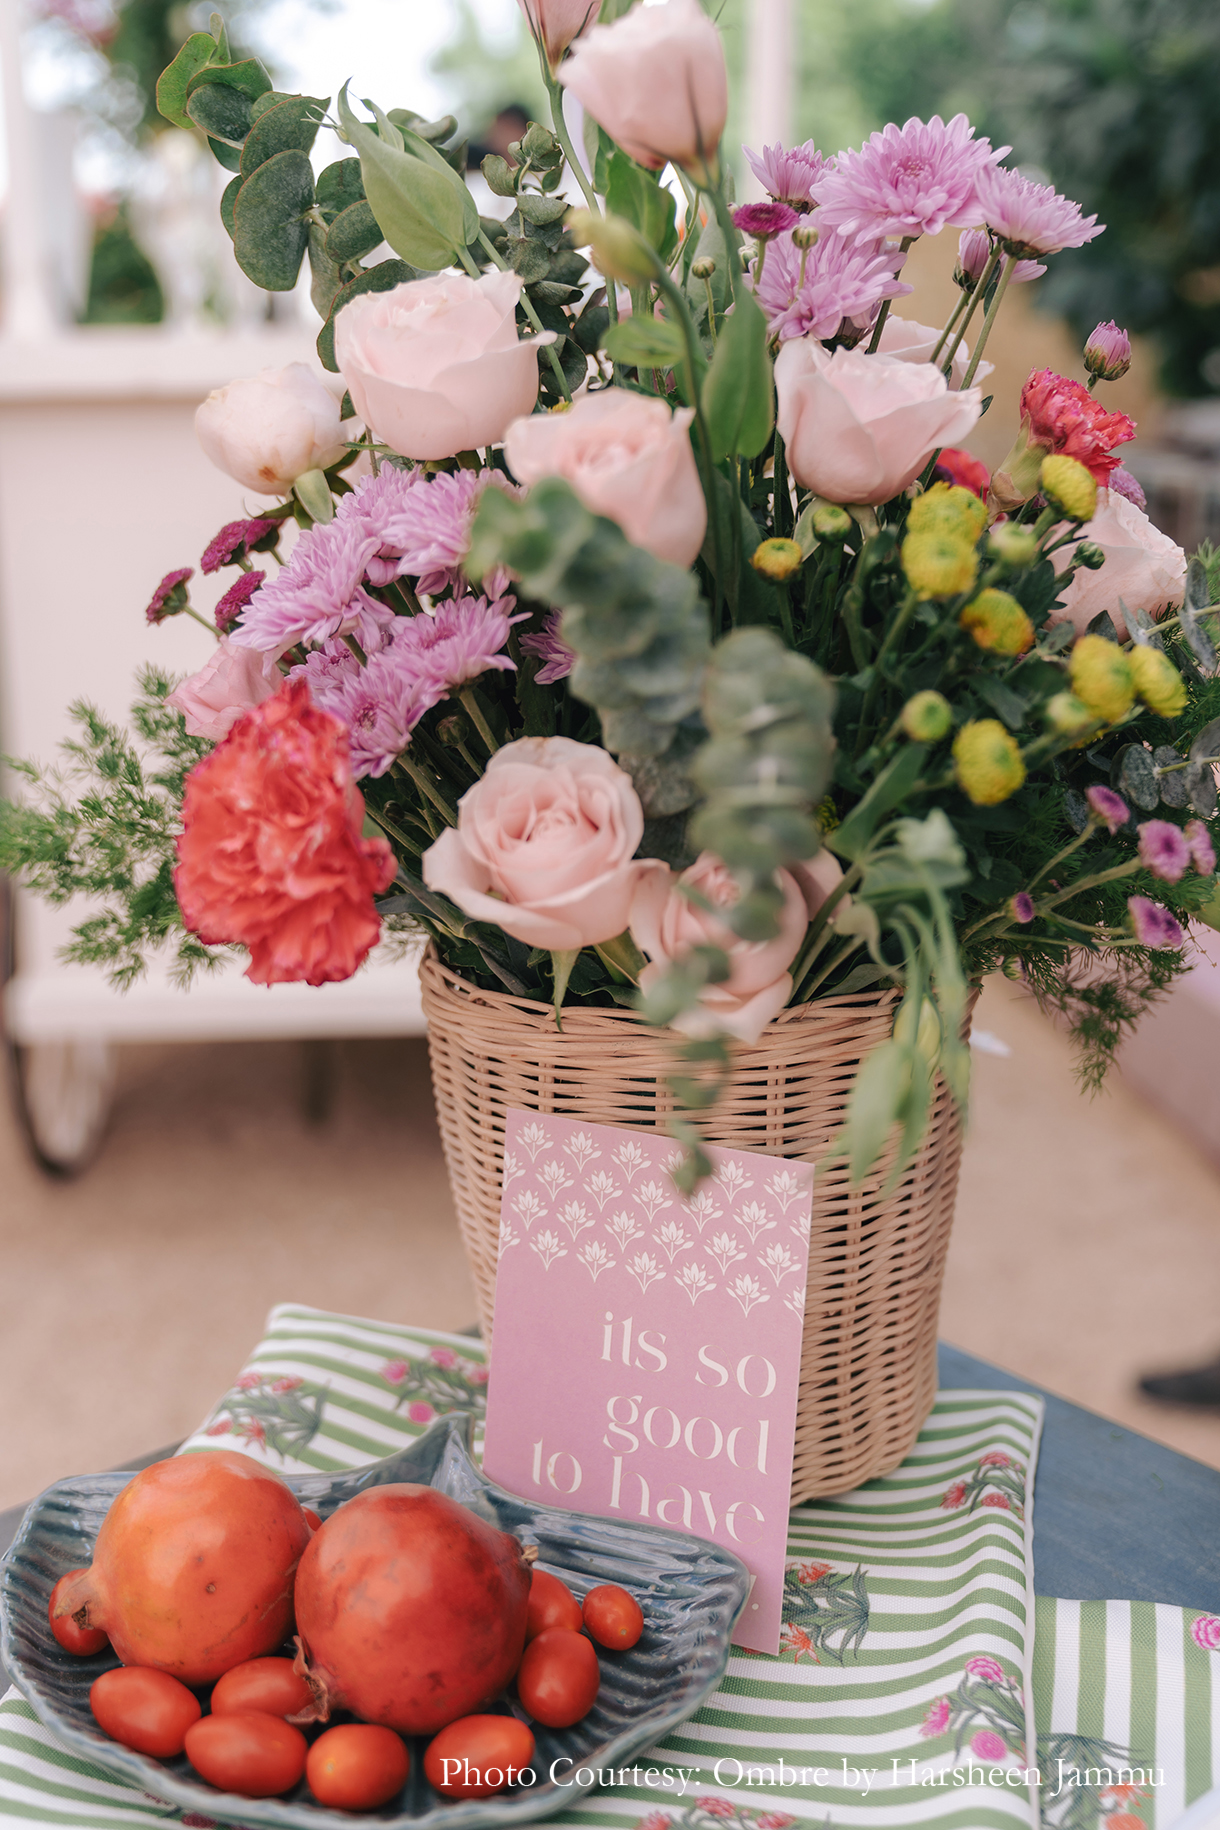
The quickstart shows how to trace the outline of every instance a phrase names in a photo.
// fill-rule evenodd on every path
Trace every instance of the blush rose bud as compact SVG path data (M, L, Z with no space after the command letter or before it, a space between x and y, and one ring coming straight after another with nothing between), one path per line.
M595 265L604 277L632 286L645 285L655 279L659 270L659 262L650 244L625 218L608 214L602 217L587 209L572 209L564 219L576 246L589 248Z
M1098 380L1113 381L1125 375L1130 368L1132 352L1129 334L1112 321L1097 324L1087 341L1084 351L1084 363L1088 372Z
M345 454L346 436L335 397L304 363L292 363L281 369L268 368L212 392L196 411L195 426L199 443L209 460L245 488L267 495L286 494L304 473L328 469Z

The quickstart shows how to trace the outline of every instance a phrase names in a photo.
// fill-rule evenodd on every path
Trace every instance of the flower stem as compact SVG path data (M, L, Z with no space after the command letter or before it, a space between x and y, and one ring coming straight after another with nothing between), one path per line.
M951 375L953 361L969 327L972 318L979 303L984 297L1001 257L1000 251L996 248L990 255L978 282L970 296L968 306L960 324L952 338L941 366L947 378Z
M208 620L189 605L183 605L176 614L186 614L198 623L212 635L213 639L219 641L221 637L221 633L214 624Z
M490 754L495 754L501 747L495 738L478 704L473 689L468 686L462 689L459 695L460 702L478 731Z
M933 363L937 362L949 338L973 295L974 289L969 292L961 292L947 322L942 330L929 359Z
M565 400L570 403L572 398L571 391L558 356L553 344L548 344L545 348L558 384ZM523 284L519 300L521 307L536 332L543 335L545 328ZM508 266L481 228L477 239L490 260L503 271L509 271ZM467 260L468 271L472 271L477 278L477 269Z
M961 385L962 391L970 386L978 367L998 311L1016 264L1015 257L1006 256L1003 268L990 305L987 310L974 352L968 366Z
M866 353L877 353L890 308L892 300L886 297L881 304L877 321ZM902 238L900 252L905 255L917 237L910 236Z
M423 770L404 752L400 753L392 768L404 772L420 791L433 805L449 825L456 825L456 814L440 791Z

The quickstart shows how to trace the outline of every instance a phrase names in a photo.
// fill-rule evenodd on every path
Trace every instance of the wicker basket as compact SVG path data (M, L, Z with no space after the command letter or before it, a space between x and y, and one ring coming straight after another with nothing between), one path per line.
M889 1197L878 1199L884 1166L860 1187L850 1189L845 1164L824 1162L862 1056L890 1033L896 992L888 990L822 1000L782 1011L753 1046L735 1047L730 1085L703 1126L710 1142L816 1162L792 1500L845 1491L896 1467L907 1455L931 1407L936 1387L936 1323L962 1150L959 1117L944 1082L938 1080L931 1122L918 1156ZM484 1336L491 1340L506 1109L558 1112L590 1122L657 1130L673 1105L664 1083L673 1062L673 1038L621 1010L566 1007L560 1033L550 1006L474 988L441 964L430 949L421 966L421 979L440 1129L461 1232L476 1288Z

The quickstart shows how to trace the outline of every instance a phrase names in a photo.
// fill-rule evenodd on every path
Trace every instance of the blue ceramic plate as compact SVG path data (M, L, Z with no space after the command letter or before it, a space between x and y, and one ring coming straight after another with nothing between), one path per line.
M602 1685L592 1712L569 1730L536 1729L535 1784L480 1801L445 1802L426 1782L422 1769L423 1740L411 1742L412 1773L401 1795L367 1819L405 1830L444 1825L463 1830L523 1823L555 1813L594 1787L575 1778L579 1770L624 1766L695 1712L719 1683L728 1659L730 1634L745 1603L750 1579L741 1560L710 1542L643 1524L618 1523L533 1504L495 1486L475 1467L469 1455L470 1418L464 1414L443 1419L408 1448L381 1462L343 1474L288 1477L288 1485L324 1518L347 1499L371 1486L404 1480L432 1485L539 1551L539 1565L561 1577L579 1598L598 1583L614 1582L630 1590L640 1602L645 1622L641 1641L626 1654L598 1649ZM235 1823L319 1830L360 1821L316 1804L304 1783L283 1798L253 1800L222 1793L203 1782L183 1757L161 1762L124 1748L101 1733L88 1706L89 1687L98 1674L117 1663L110 1651L81 1659L60 1650L47 1627L50 1592L61 1574L90 1563L96 1534L112 1500L132 1476L118 1472L76 1478L55 1484L32 1505L0 1570L0 1654L17 1686L49 1729L77 1755L184 1809Z

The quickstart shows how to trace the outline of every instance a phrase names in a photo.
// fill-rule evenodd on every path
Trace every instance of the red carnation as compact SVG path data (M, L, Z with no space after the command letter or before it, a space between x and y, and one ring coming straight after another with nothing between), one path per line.
M1121 462L1112 450L1135 437L1136 425L1126 414L1106 411L1082 384L1046 370L1032 373L1021 394L1021 419L1028 424L1028 441L1054 453L1070 455L1084 465L1100 485L1105 486L1111 473Z
M175 887L186 926L208 944L241 942L252 955L246 976L262 985L303 980L312 985L350 978L376 942L381 924L371 898L388 887L396 871L392 852L383 838L362 839L363 800L353 781L346 730L339 721L312 704L307 684L293 681L244 718L187 779Z
M945 447L938 454L932 480L961 486L970 490L985 501L990 485L990 474L985 464L968 452L959 448Z

